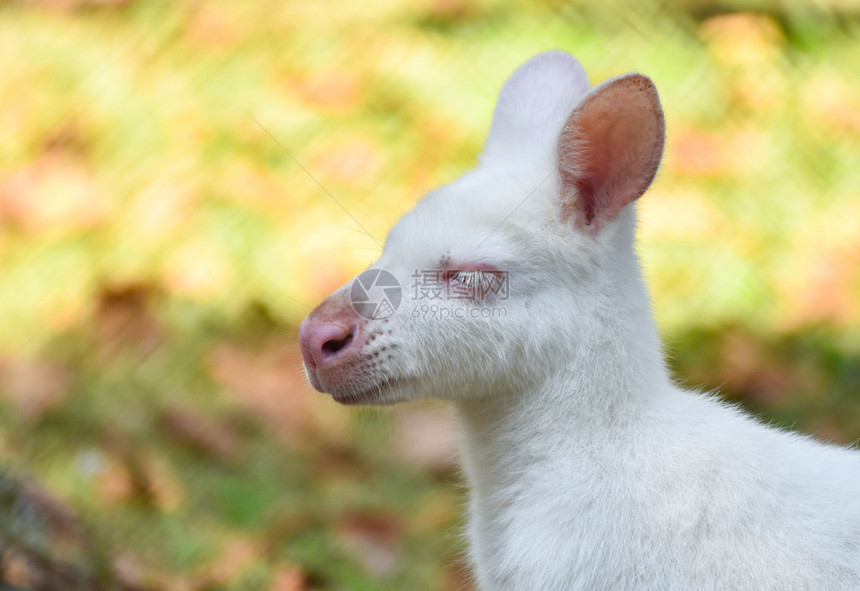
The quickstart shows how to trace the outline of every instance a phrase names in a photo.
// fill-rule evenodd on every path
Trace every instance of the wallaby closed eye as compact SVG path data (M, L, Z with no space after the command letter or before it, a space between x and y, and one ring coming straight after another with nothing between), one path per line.
M501 272L492 268L474 269L452 269L444 271L443 276L449 287L448 292L456 296L465 297L477 301L482 301L498 291L505 278Z

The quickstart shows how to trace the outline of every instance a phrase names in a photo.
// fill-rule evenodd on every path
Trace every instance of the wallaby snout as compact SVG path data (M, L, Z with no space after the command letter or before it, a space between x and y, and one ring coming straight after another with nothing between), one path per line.
M341 294L335 294L317 307L300 325L298 336L302 355L310 382L318 391L330 391L343 381L344 375L350 375L358 365L357 360L361 353L361 346L364 340L363 320L355 311L346 297Z

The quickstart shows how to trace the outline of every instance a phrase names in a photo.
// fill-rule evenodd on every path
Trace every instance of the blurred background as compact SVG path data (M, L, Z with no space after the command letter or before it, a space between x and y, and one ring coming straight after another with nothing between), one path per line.
M426 191L472 167L490 122L495 97L505 79L523 60L544 49L561 48L579 56L594 83L633 70L652 76L661 92L669 139L662 172L640 206L640 251L672 367L681 383L717 388L767 421L847 444L860 438L860 6L858 0L633 0L508 2L453 0L333 1L0 0L0 576L2 589L329 590L469 590L460 536L464 490L456 465L456 429L446 406L427 403L382 410L342 408L306 386L295 341L296 326L312 306L377 257L378 246L349 215L379 238Z

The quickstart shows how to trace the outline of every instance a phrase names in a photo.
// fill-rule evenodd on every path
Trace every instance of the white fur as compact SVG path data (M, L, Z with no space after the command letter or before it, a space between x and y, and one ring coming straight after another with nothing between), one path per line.
M385 403L432 397L454 400L462 419L464 468L471 488L468 534L477 585L483 591L642 590L860 590L860 453L766 426L713 397L680 389L668 377L633 245L635 211L632 203L593 233L561 219L558 137L570 113L591 90L578 62L556 51L536 57L514 74L503 90L480 166L450 185L428 195L392 229L376 267L395 273L404 289L404 302L391 318L358 322L359 343L338 364L314 377L316 386L348 402ZM487 265L509 272L510 298L485 301L412 299L414 271L444 267L449 260L456 267ZM343 306L348 285L325 301L305 323L326 315L355 323ZM504 310L504 317L475 317L473 310L490 307Z

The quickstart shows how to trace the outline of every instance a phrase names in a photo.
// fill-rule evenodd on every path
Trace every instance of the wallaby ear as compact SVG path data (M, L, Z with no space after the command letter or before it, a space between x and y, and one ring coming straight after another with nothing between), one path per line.
M554 150L552 143L573 108L591 89L586 73L577 60L563 51L556 50L539 54L521 65L508 79L500 92L494 112L490 132L481 159L520 159L540 149Z
M611 219L626 205L641 196L653 181L662 156L665 132L665 122L656 89L651 80L641 74L629 74L608 81L594 90L573 110L563 128L559 141L559 167L562 183L562 215L573 218L577 226L598 228L602 222Z

